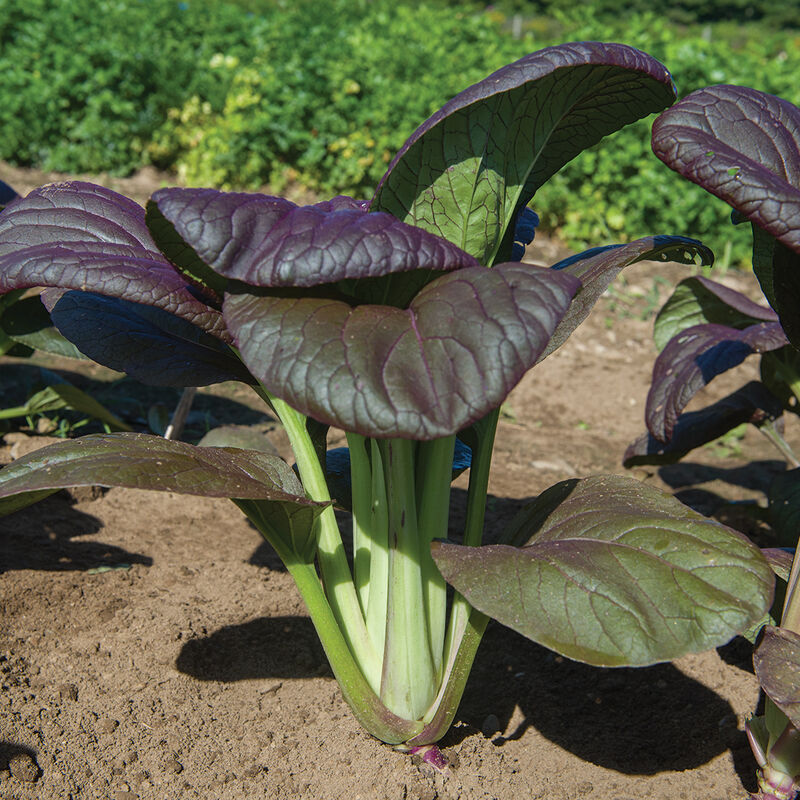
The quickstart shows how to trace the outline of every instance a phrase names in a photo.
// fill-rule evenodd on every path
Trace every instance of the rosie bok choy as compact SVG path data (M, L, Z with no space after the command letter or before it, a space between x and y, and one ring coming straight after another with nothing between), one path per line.
M747 420L765 433L793 468L774 479L769 491L770 522L777 540L793 547L765 551L780 581L772 611L755 628L754 669L766 696L763 714L749 719L746 730L758 767L758 800L792 800L800 788L800 562L796 550L800 512L800 463L781 435L783 412L798 413L800 398L800 122L800 109L783 99L747 87L720 85L694 92L660 115L653 127L653 150L668 166L732 206L734 223L751 222L753 241L753 268L770 308L764 307L722 286L700 278L683 283L661 311L655 332L664 347L656 363L647 411L648 433L628 448L628 463L676 460L695 447ZM691 397L717 375L733 368L752 355L760 356L761 381L751 383L706 409L680 414Z
M451 724L489 616L573 659L599 665L645 665L720 645L761 617L771 601L773 576L759 551L741 535L692 512L670 497L618 475L563 482L542 494L492 545L482 545L488 476L499 406L525 372L565 341L620 269L642 259L709 262L711 253L691 238L659 236L593 249L546 269L519 262L521 248L532 239L535 216L526 209L537 190L565 163L615 130L672 104L675 92L667 68L638 50L618 44L572 43L528 55L458 94L411 135L367 202L344 197L300 207L282 198L199 189L164 189L155 193L145 209L98 185L71 183L42 187L0 213L0 292L39 286L55 326L89 358L153 384L194 387L232 379L250 384L285 427L295 454L297 474L276 456L230 447L196 447L137 433L88 436L42 449L0 470L0 511L12 512L63 487L90 484L136 487L232 498L275 549L296 581L342 691L362 726L385 742L418 749L439 741ZM452 476L470 467L466 520L457 543L446 541ZM333 507L352 510L353 552L346 552ZM347 432L346 450L325 452L329 425Z

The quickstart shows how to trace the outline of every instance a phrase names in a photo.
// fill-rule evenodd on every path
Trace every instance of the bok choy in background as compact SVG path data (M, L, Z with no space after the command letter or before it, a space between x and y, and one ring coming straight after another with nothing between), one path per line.
M762 623L754 654L755 672L767 697L763 715L751 718L747 725L749 742L758 763L759 800L792 800L800 787L800 572L796 549L800 508L800 464L782 436L782 412L798 413L800 394L800 109L782 99L747 87L719 85L695 92L659 116L653 128L653 150L668 166L732 205L734 222L751 222L753 237L753 268L770 307L762 306L714 282L698 278L683 282L662 310L656 323L656 340L663 349L656 362L646 414L649 433L629 447L627 463L672 461L743 422L752 422L774 442L793 469L774 479L769 498L770 522L781 543L794 545L793 555L781 549L766 551L781 584L774 609ZM699 388L753 354L760 354L761 382L752 382L708 408L684 414L680 413Z
M569 160L610 133L675 101L674 86L664 65L625 45L580 42L541 50L509 65L456 96L414 132L392 162L370 201L342 197L302 207L281 198L201 189L163 189L154 194L145 211L126 198L88 183L43 186L0 214L0 292L40 286L55 326L88 357L150 383L185 387L236 379L251 385L285 426L295 455L297 473L274 455L230 447L195 447L140 434L95 435L42 449L0 470L0 511L11 512L64 487L89 483L231 497L275 549L297 582L342 692L364 728L387 743L422 749L440 740L451 724L489 616L571 658L598 665L645 665L720 645L762 618L772 599L773 575L763 556L745 537L632 480L614 476L565 481L545 492L498 537L502 544L482 545L489 468L500 404L526 371L565 341L620 269L642 259L710 262L711 254L697 241L676 236L656 236L590 250L546 269L519 263L520 249L532 239L534 218L527 208L538 189ZM458 543L447 541L450 480L470 465L466 518ZM346 552L334 511L334 505L352 510L353 552ZM326 451L330 425L347 432L348 451Z

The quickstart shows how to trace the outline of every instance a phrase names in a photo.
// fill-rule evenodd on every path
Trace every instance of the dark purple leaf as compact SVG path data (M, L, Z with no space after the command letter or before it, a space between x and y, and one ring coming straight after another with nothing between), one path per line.
M753 381L728 396L701 410L679 415L671 437L667 443L658 440L651 434L645 433L629 446L622 461L626 468L648 464L670 464L678 461L689 452L720 437L741 424L750 422L757 424L767 419L778 419L782 413L782 403L760 383Z
M137 380L150 385L179 387L204 386L230 380L254 383L252 377L237 356L220 340L192 324L159 308L101 295L73 291L64 293L52 308L51 317L60 332L84 354L96 362L113 369L124 372Z
M769 486L768 496L770 523L779 544L793 547L797 545L800 532L800 467L783 473L774 477Z
M289 508L311 513L310 521L326 506L306 499L300 484L290 467L278 457L259 452L231 448L199 447L146 434L123 433L119 434L96 434L47 446L22 457L0 469L0 514L7 514L37 500L42 493L51 493L62 488L97 485L166 491L200 496L268 500L284 504Z
M529 524L525 546L494 545L478 547L433 543L432 556L443 575L474 607L524 635L570 658L601 666L642 666L719 646L763 616L772 599L773 576L759 550L742 535L692 511L671 496L633 480L617 476L602 476L556 485L527 508Z
M791 250L800 253L800 109L780 98L747 87L720 85L694 92L660 115L653 125L653 151L670 167L728 203L738 212L765 230Z
M15 200L19 198L19 196L15 190L9 185L3 181L0 181L0 210L1 210Z
M226 295L223 312L248 368L272 392L316 420L370 436L430 439L452 434L496 408L542 352L578 284L570 275L511 262L490 270L480 267L468 268L440 277L420 291L407 310L385 306L361 305L354 308L342 301L311 297Z
M307 287L335 283L341 280L373 278L392 273L424 269L445 271L478 264L476 260L441 238L401 222L386 213L366 213L357 201L344 197L313 205L299 207L287 200L255 194L242 194L190 189L161 189L150 200L149 220L161 220L158 224L150 223L157 241L173 259L187 261L187 249L221 276L258 287Z
M765 626L762 637L755 650L753 658L754 669L760 684L764 691L776 705L788 718L795 727L800 727L800 634L783 627Z
M19 288L46 286L92 292L157 307L192 323L224 341L230 341L219 311L213 308L192 289L157 249L144 223L144 210L134 202L108 189L83 182L70 182L41 187L0 213L0 293Z
M671 338L687 328L704 323L723 324L740 330L759 322L777 322L777 316L773 310L755 303L743 294L706 278L697 276L682 280L659 312L654 325L654 339L659 350L663 349Z
M673 103L675 95L670 74L664 66L646 54L625 45L590 42L580 42L545 48L505 67L457 95L417 129L399 151L379 185L370 207L445 237L489 266L495 259L508 227L514 224L519 210L527 205L539 187L573 157L608 134Z
M621 271L625 267L644 260L693 264L713 264L713 252L696 240L678 236L654 236L640 238L629 243L593 248L565 259L551 267L555 270L573 275L581 280L581 287L557 329L542 358L559 348L586 318L599 298Z
M777 349L786 345L788 341L778 322L763 322L740 331L724 325L711 324L695 325L674 337L656 359L651 386L646 403L646 424L651 434L660 441L669 441L680 413L697 391L718 375L738 365L749 355Z

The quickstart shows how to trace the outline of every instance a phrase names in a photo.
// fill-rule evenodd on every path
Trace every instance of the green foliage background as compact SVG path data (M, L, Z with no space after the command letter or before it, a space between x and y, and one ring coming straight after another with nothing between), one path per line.
M573 4L565 14L554 0L510 0L495 8L449 2L414 3L390 0L4 0L0 5L0 160L61 171L129 173L146 164L176 171L185 183L228 188L269 187L277 193L294 181L320 193L369 194L392 156L416 126L462 88L529 52L559 42L586 39L625 42L647 51L670 67L681 95L713 83L743 83L800 104L800 32L777 25L775 4L749 3L746 8L737 0L687 0L670 6L668 18L647 12L639 0L611 12L608 0ZM649 121L642 121L579 157L542 189L533 202L544 226L576 246L601 244L653 233L677 233L700 236L728 261L747 259L747 232L730 226L726 207L672 173L649 152ZM748 15L774 24L706 21ZM780 5L780 14L800 11L799 1Z

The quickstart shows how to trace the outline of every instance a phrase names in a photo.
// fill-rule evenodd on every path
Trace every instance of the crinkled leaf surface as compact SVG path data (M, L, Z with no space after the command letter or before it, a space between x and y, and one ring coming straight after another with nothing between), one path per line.
M100 364L125 373L146 384L172 387L204 386L229 380L253 382L253 378L238 358L225 343L190 322L156 307L91 293L71 291L63 294L52 308L51 317L58 329L84 354Z
M775 476L770 483L768 494L770 524L780 544L790 546L796 546L798 539L798 531L800 531L800 467Z
M579 325L585 320L595 303L624 267L645 260L650 260L688 264L713 264L713 252L696 240L678 236L656 236L640 238L629 243L593 248L565 259L552 266L552 269L570 274L580 279L581 287L557 329L545 353L545 357L562 345Z
M45 186L15 202L0 214L0 293L13 289L41 286L87 291L158 307L195 325L225 341L229 341L220 312L199 295L157 249L145 225L143 208L123 196L102 187L78 181Z
M35 349L71 358L83 359L84 355L54 327L49 314L38 296L23 298L12 304L0 315L0 328L4 334L16 342Z
M179 263L189 261L187 250L221 276L259 287L309 287L351 279L365 279L420 269L447 270L476 265L476 260L446 240L402 222L387 213L367 213L358 201L343 197L315 205L298 206L285 199L255 194L226 193L205 189L162 189L154 194L148 207L148 221L157 241L172 260Z
M7 514L61 488L96 485L167 491L201 496L269 500L284 504L290 512L317 515L327 505L313 502L303 496L302 487L289 466L277 457L261 452L231 448L199 447L146 434L122 433L118 434L97 434L53 444L35 451L0 469L0 514Z
M668 442L659 441L651 434L645 433L632 443L625 452L623 463L625 467L649 464L669 464L677 462L690 451L714 440L740 425L749 422L758 423L768 419L779 419L782 413L782 403L761 383L752 381L730 395L700 410L680 415Z
M652 142L654 152L670 167L728 203L738 212L762 228L790 249L800 253L800 109L785 100L747 87L720 85L693 92L658 117L653 126Z
M719 646L763 616L772 599L773 574L758 549L740 534L695 513L670 496L628 478L604 476L557 485L543 494L529 510L530 537L525 546L493 545L478 547L433 543L432 556L443 575L473 606L522 634L570 658L601 666L646 665Z
M697 325L685 330L672 339L656 359L651 386L646 403L645 417L648 430L658 441L668 441L680 413L695 393L718 375L738 365L749 355L777 349L789 343L780 324L776 322L764 322L739 330L724 325L712 324Z
M764 630L753 656L753 662L756 675L763 690L796 727L800 727L800 635L786 628L767 626Z
M490 270L482 267L465 268L436 279L419 292L407 309L373 305L351 306L345 302L324 298L273 295L227 294L224 305L225 318L248 368L271 392L314 419L368 436L431 439L453 434L495 408L540 356L579 283L572 276L511 262Z
M400 150L379 184L370 208L384 212L445 237L488 266L493 262L507 230L541 185L571 159L607 135L632 122L670 105L675 99L671 76L664 66L646 54L626 45L589 42L578 42L543 49L501 69L457 95L417 129Z
M654 325L654 339L658 349L662 350L673 337L687 328L704 323L722 324L739 330L762 321L777 321L777 316L772 309L757 304L741 293L707 278L696 276L681 281L657 315Z

